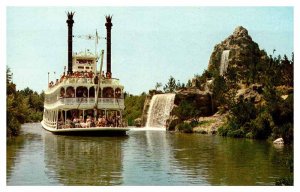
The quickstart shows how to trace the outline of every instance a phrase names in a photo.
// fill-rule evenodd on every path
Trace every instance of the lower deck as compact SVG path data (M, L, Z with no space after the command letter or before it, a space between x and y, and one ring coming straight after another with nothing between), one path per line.
M126 131L129 131L130 129L126 127L97 127L79 128L59 128L61 129L51 127L47 125L43 120L41 123L44 129L51 132L55 134L72 135L82 135L80 136L87 135L96 135L94 136L102 135L106 135L104 136L111 135L126 135Z
M55 129L61 129L80 128L103 127L126 127L126 123L122 120L122 110L100 109L48 109L44 108L43 121L46 126Z

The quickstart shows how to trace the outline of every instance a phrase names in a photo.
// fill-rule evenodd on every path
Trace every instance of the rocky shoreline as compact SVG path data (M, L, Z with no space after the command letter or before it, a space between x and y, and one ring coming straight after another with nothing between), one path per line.
M217 134L218 128L222 126L226 121L226 115L228 114L223 114L217 113L212 116L206 117L201 117L197 120L201 123L199 125L193 128L193 133L209 134L212 135Z

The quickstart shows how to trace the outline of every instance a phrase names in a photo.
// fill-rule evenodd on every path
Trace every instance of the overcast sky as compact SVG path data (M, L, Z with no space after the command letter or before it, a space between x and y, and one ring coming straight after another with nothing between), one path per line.
M35 91L42 92L47 86L47 73L50 72L50 79L53 80L59 77L67 63L67 36L66 11L75 11L73 31L74 35L94 34L96 29L101 37L106 36L105 15L112 14L112 71L113 77L119 78L124 86L126 91L132 94L139 94L153 88L158 81L165 85L171 75L184 84L196 74L201 74L207 67L210 55L215 45L219 43L233 33L234 29L240 25L246 28L253 40L259 44L260 49L265 49L268 54L272 54L272 50L276 49L275 54L286 54L289 58L294 49L293 43L294 39L293 26L293 7L25 7L7 7L7 38L7 65L13 72L13 80L17 85L17 89L23 89L29 87ZM74 51L94 50L94 41L74 39ZM105 40L100 40L98 50L107 48Z

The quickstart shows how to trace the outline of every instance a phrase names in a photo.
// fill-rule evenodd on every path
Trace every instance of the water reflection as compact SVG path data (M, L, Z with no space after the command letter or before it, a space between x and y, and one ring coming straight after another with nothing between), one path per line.
M275 178L277 178L288 174L288 170L280 162L283 156L287 156L287 150L278 151L271 145L263 141L257 141L245 139L222 138L217 136L193 135L175 134L171 140L174 147L173 155L176 160L172 162L173 166L185 171L187 176L191 177L191 181L197 182L197 179L204 179L211 185L274 185Z
M61 184L66 185L119 185L123 183L122 178L123 161L122 146L122 142L128 138L126 137L87 137L63 136L47 134L45 138L45 157L44 157L48 176L58 179Z
M39 185L45 185L50 183L50 182L44 172L38 166L44 163L40 157L43 150L42 139L40 132L41 129L32 129L32 127L36 127L36 124L26 124L22 126L21 135L15 138L7 140L7 157L6 155L7 163L7 185L32 185L33 182L37 180L39 181ZM33 175L33 168L35 170ZM38 167L36 170L34 168Z
M144 131L129 131L129 138L124 145L124 167L123 176L125 185L139 185L137 186L146 185L179 185L177 179L171 175L172 171L169 169L170 151L169 144L167 139L168 135L165 131L159 131L148 130Z
M286 147L276 149L272 144L262 141L226 138L214 136L191 134L175 134L162 131L130 131L127 137L87 137L54 135L42 129L40 124L27 124L22 127L23 132L21 136L7 142L7 185L168 185L273 185L276 178L287 175L289 171L280 161L293 150Z
M16 160L19 159L18 154L19 156L18 151L20 151L22 149L26 140L25 141L24 137L18 137L14 138L11 138L7 140L7 146L11 146L10 149L11 150L7 150L6 159L7 164L6 165L7 173L7 177L10 177L12 170L16 163Z

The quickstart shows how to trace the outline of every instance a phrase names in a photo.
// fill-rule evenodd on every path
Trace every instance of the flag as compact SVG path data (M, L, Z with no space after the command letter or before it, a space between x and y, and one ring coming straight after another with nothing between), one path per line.
M87 40L94 40L95 38L95 36L88 34L90 35L78 35L75 37Z

